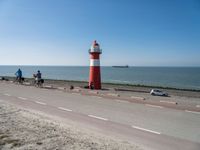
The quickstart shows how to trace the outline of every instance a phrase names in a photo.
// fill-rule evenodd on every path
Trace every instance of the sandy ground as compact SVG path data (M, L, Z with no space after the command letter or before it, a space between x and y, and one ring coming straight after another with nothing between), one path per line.
M41 113L30 110L27 110L11 105L0 100L0 150L7 150L11 149L16 150L60 150L117 150L140 150L140 148L132 144L122 141L101 135L99 133L95 133L89 132L80 128L78 129L73 126L66 124L62 124L60 121L52 119L52 118Z

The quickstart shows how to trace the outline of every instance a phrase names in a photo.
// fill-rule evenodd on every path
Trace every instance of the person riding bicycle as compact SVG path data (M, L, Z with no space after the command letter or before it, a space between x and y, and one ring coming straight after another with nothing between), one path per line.
M16 80L19 82L23 81L22 80L22 72L20 68L19 68L17 72L15 73L16 77Z
M42 85L44 81L42 78L42 75L39 69L37 73L38 74L33 74L33 76L35 79L34 84L38 86L42 86Z
M36 81L39 82L40 82L42 78L42 75L39 69L36 75Z

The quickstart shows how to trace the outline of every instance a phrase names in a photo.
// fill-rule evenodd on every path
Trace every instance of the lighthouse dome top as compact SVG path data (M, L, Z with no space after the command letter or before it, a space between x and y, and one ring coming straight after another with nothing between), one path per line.
M96 40L93 42L93 46L99 46L99 45Z
M89 48L89 53L102 53L102 50L100 49L100 45L98 44L96 40L95 40L92 45L90 49Z

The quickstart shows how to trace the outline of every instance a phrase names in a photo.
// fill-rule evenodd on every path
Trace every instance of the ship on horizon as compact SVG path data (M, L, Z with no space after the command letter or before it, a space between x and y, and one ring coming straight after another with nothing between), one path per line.
M118 68L129 68L129 66L127 65L123 66L113 66L111 67Z

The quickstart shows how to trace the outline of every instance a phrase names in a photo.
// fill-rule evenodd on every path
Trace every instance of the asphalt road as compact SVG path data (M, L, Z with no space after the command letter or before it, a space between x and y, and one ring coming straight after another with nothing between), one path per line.
M112 136L116 138L134 143L146 149L159 150L200 150L200 113L196 112L172 109L145 104L138 104L125 101L121 101L117 99L108 99L96 96L82 95L78 93L70 93L54 90L37 88L29 86L25 86L0 82L0 100L6 101L13 104L19 105L25 108L36 110L44 113L62 118L63 122L72 121L86 128L100 132L100 133Z

